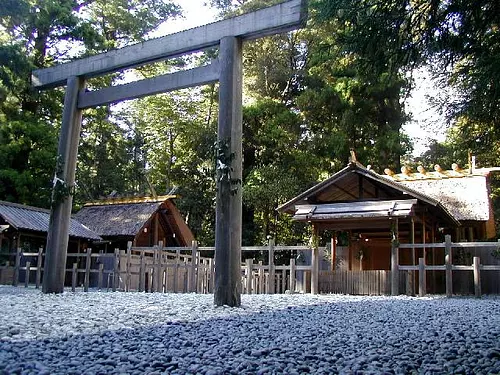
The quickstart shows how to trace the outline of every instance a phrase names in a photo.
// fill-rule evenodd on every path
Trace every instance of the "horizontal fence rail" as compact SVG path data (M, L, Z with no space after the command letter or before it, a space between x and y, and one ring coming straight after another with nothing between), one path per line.
M215 252L215 247L199 247L195 240L191 247L163 247L162 243L154 247L134 247L130 241L126 250L117 249L112 253L93 252L89 247L84 253L67 253L66 278L66 286L71 285L72 291L81 286L85 292L91 287L116 291L161 292L183 292L212 293L214 288L215 261L213 257L201 257L201 253L208 255ZM295 292L297 287L297 275L312 274L318 271L311 265L296 264L295 259L291 259L288 265L276 265L274 253L278 251L312 251L310 246L275 246L272 240L267 246L244 246L241 252L253 252L268 253L266 265L261 261L257 263L252 259L247 259L241 265L242 293L276 293ZM0 266L0 273L7 274L15 287L22 281L26 287L33 282L34 274L36 288L40 287L43 274L43 262L45 255L42 248L37 252L24 252L19 248L15 254L6 254L15 257L14 265Z
M420 248L427 249L444 248L445 259L445 263L441 265L427 265L424 257L419 259L419 265L402 265L396 264L392 267L400 271L413 272L418 275L418 284L419 296L424 296L427 290L426 283L426 272L431 271L445 271L445 288L447 297L453 296L453 271L457 272L468 271L473 273L473 277L474 293L476 297L480 297L482 293L481 284L481 271L500 271L500 265L482 264L479 256L472 256L472 265L452 264L453 249L491 249L499 255L500 241L496 242L463 242L459 243L451 242L451 236L446 234L444 243L418 244L399 244L393 248L393 258L395 254L397 259L399 259L399 249L413 249ZM399 273L392 274L392 295L399 294L399 284L398 279ZM498 285L500 278L498 274L495 283Z
M445 264L426 264L424 258L419 258L419 264L407 265L398 265L391 270L353 271L319 271L318 263L297 264L293 256L288 264L276 264L274 255L278 252L291 251L306 252L314 250L308 246L289 246L275 245L271 240L267 246L242 246L242 253L259 252L268 262L256 261L250 258L241 263L241 289L243 293L279 293L303 291L328 293L363 294L396 294L405 289L411 293L418 287L418 294L422 296L427 292L427 272L441 272L445 294L451 297L454 287L453 274L457 273L455 285L468 274L466 285L477 296L482 294L481 280L485 278L499 285L500 275L500 264L482 264L480 256L471 256L468 264L452 264L453 249L490 249L497 254L500 247L500 242L477 242L453 243L447 235L444 243L400 244L393 246L393 254L410 249L444 249ZM68 253L65 284L75 290L80 287L87 291L91 288L125 291L213 293L215 265L213 255L216 248L198 246L195 240L191 247L163 247L161 243L154 247L133 247L130 242L125 250L116 249L113 253L96 253L89 249L81 253ZM32 285L39 289L43 276L44 251L40 249L36 252L24 252L19 248L15 254L3 254L13 256L13 265L0 266L0 282L5 283ZM325 251L325 247L318 250Z

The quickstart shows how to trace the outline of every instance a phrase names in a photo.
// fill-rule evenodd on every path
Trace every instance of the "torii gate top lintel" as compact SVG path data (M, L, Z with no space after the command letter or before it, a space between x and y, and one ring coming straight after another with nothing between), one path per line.
M107 74L121 70L201 50L218 45L223 37L234 36L246 41L299 28L305 23L307 16L307 0L291 0L276 5L232 18L223 20L136 44L52 67L33 71L32 76L33 87L44 89L65 85L68 78L74 76L88 78Z

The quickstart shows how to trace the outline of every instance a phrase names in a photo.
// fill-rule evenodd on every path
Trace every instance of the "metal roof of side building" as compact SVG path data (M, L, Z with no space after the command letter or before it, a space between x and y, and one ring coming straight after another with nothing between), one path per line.
M47 233L49 229L50 211L45 209L25 205L3 201L0 201L0 217L9 225L18 230L26 230ZM76 220L72 218L70 222L69 235L73 237L92 240L103 240L100 236Z

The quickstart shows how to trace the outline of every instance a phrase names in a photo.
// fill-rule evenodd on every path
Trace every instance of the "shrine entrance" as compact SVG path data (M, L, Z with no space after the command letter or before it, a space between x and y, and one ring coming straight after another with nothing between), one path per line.
M46 250L43 283L43 293L63 293L68 239L76 166L82 119L83 109L219 81L218 162L217 194L216 201L215 286L214 297L216 305L240 306L241 282L240 278L242 202L241 188L242 168L242 42L296 29L304 25L307 13L307 0L291 0L277 5L229 19L213 23L53 67L34 71L32 80L35 87L42 90L66 85L62 125L58 149L58 158L53 189L53 201ZM85 88L86 79L111 73L203 50L212 47L219 47L219 58L206 66L88 92Z

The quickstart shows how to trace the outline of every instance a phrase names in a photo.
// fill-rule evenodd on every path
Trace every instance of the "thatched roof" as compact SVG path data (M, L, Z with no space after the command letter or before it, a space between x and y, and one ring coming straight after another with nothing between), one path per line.
M140 202L136 203L123 203L95 205L84 206L75 216L77 220L83 223L96 232L105 237L112 236L135 236L141 229L160 206L161 202Z
M104 237L115 237L120 236L131 237L135 237L148 222L157 211L164 205L171 214L168 219L172 221L171 224L186 243L190 243L194 238L179 212L172 201L176 196L167 195L153 198L125 198L113 199L86 204L75 216L75 218L86 225L97 233Z
M10 226L17 230L26 230L47 233L49 229L50 211L45 209L8 202L0 201L0 217ZM71 219L70 224L69 235L73 237L94 240L101 240L100 236L84 225L73 219Z
M411 173L406 176L398 175L391 176L390 178L407 187L420 192L440 202L457 220L464 221L486 221L490 219L490 202L487 175L481 171L471 174L450 170L448 171L434 172L423 175L419 173Z

